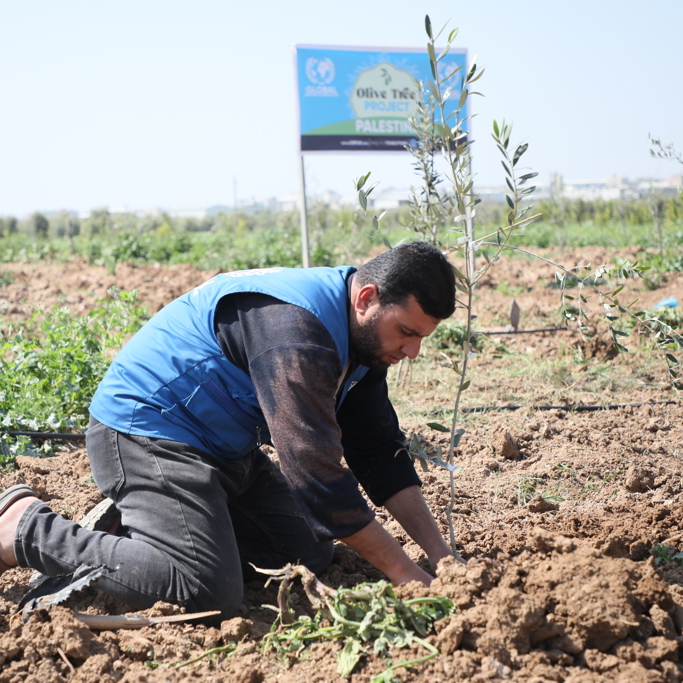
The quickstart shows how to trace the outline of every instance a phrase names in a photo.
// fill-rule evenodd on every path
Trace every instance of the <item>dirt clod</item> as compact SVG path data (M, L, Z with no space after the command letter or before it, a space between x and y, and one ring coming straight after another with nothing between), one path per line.
M655 478L653 474L649 469L634 465L627 472L625 478L624 487L629 491L637 493L653 488L655 483Z
M517 460L520 456L517 440L513 437L511 433L506 430L499 430L493 437L491 443L491 447L495 455L500 458L507 460Z
M221 635L226 643L231 642L238 642L244 640L251 632L253 626L253 622L247 619L240 617L235 617L235 618L228 620L222 622L220 628Z
M559 509L559 505L555 503L548 500L539 494L531 500L529 502L527 506L530 511L539 513L557 510Z

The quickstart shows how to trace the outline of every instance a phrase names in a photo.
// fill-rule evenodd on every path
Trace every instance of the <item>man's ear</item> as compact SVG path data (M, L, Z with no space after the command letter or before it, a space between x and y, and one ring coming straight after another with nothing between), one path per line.
M356 311L362 314L366 313L369 308L375 303L379 302L378 288L375 284L369 283L360 288L358 291L354 302Z

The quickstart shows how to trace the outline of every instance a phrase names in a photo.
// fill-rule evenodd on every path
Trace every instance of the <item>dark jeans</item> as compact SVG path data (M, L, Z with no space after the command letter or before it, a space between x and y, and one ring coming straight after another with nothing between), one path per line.
M235 615L243 599L243 581L257 577L249 563L262 568L279 568L290 562L300 562L319 573L329 564L333 553L332 542L317 542L297 506L281 472L260 449L239 460L223 461L200 450L178 442L121 434L92 419L87 434L87 445L93 476L100 491L114 501L128 535L122 537L87 530L53 512L42 502L33 503L22 516L14 541L18 563L51 575L69 574L82 565L118 567L115 573L98 581L98 588L138 610L148 607L158 600L180 604L192 611L221 610L223 619Z

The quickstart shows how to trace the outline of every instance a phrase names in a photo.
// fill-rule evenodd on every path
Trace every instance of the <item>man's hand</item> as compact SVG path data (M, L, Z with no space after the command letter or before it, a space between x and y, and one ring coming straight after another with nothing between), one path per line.
M437 563L443 558L454 554L444 540L418 486L411 486L396 493L385 502L384 506L399 523L408 534L427 554L432 570L436 570Z
M400 544L374 519L370 524L354 534L340 540L356 551L387 576L393 585L397 585L414 580L420 581L426 585L430 584L432 577L415 564L405 553Z

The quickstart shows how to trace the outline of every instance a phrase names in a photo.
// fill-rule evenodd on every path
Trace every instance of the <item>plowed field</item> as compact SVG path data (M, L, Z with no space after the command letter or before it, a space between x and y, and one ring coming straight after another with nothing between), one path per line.
M495 265L477 292L477 329L491 334L471 366L472 385L463 398L462 408L520 406L515 410L468 413L462 417L466 432L456 452L454 525L459 548L469 565L443 561L430 589L411 584L398 589L403 597L429 593L451 597L458 609L440 623L429 640L442 654L421 666L395 671L395 679L423 683L491 680L650 683L683 681L683 568L673 561L656 564L649 551L658 543L670 547L672 555L683 548L683 407L668 385L665 365L635 332L626 342L632 352L615 357L605 326L595 319L595 336L584 341L572 330L504 335L513 298L521 308L520 330L555 328L558 291L552 287L553 268L545 263L511 260ZM339 643L317 644L296 656L280 658L259 648L273 621L276 587L248 584L240 616L216 628L186 623L152 625L138 630L93 631L76 619L72 610L97 614L127 613L127 608L89 589L64 605L34 614L25 624L15 610L26 589L31 570L13 569L0 576L0 683L218 681L306 683L343 681L336 672ZM133 268L119 264L115 276L80 263L2 266L14 279L0 291L0 315L17 323L36 308L62 303L77 315L105 295L109 286L139 290L142 303L153 313L173 298L213 275L186 266ZM424 360L392 372L389 382L404 429L422 435L428 452L446 444L446 436L425 426L426 421L448 422L456 378L437 351L426 348ZM36 489L50 506L69 518L79 519L102 499L91 478L85 450L72 444L50 459L19 458L17 470L1 475L0 488L24 481ZM341 544L322 581L334 587L382 578L377 571ZM450 500L448 472L432 467L423 475L424 493L447 537L445 512ZM668 296L683 298L683 279L671 274L659 290L646 290L640 281L627 281L623 301L639 297L639 306L649 307ZM351 675L351 683L365 683L387 667L387 660L369 652ZM556 256L565 266L610 260L615 254L596 249ZM381 509L376 514L416 560L425 563L422 552ZM230 658L219 654L179 668L174 665L235 640L241 642ZM297 584L292 591L294 609L304 612L308 599ZM143 615L178 614L178 608L160 603ZM424 654L416 644L409 652L395 652L394 661ZM594 296L588 306L596 312L600 304Z

